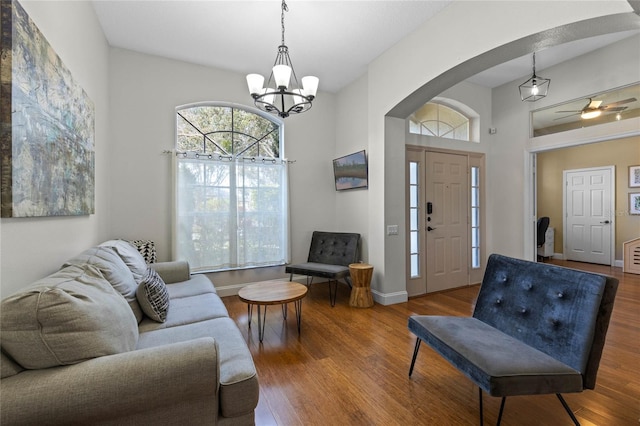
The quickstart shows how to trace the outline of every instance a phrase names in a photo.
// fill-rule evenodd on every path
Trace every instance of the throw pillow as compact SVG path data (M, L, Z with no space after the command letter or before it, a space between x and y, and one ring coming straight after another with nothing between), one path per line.
M62 268L71 265L81 266L87 264L93 265L98 268L105 278L126 300L129 304L138 322L142 320L143 314L136 297L136 293L138 285L131 271L112 247L98 246L86 250L80 254L66 261Z
M110 240L100 244L100 246L112 247L121 258L131 271L137 284L139 284L146 272L147 264L145 260L136 247L127 241L123 240Z
M155 263L157 258L156 250L154 241L148 240L129 240L129 243L136 247L142 256L147 264Z
M0 312L0 327L2 331L2 350L24 368L35 369L74 364L93 358L135 350L138 339L138 324L127 302L103 277L99 270L91 265L76 266L72 264L38 281L31 286L2 300Z
M144 277L138 287L136 294L138 301L144 313L153 320L159 322L165 322L166 320L169 307L169 295L165 283L154 269L148 268Z

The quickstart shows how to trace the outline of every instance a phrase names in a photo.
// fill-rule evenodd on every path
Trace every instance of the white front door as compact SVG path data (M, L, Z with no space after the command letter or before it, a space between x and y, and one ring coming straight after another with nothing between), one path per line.
M563 171L565 185L564 198L564 253L566 259L599 264L612 265L614 256L612 252L613 247L614 225L613 221L615 208L613 204L614 184L614 166L606 167Z
M469 264L468 260L469 250L469 196L468 157L463 155L435 152L426 152L426 159L426 258L427 292L432 292L469 285Z

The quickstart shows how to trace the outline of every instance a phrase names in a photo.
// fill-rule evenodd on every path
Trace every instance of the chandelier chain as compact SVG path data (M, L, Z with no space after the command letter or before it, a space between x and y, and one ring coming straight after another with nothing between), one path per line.
M285 28L284 21L285 11L289 10L285 0L283 0L282 3L281 21L282 35L281 45L285 45Z

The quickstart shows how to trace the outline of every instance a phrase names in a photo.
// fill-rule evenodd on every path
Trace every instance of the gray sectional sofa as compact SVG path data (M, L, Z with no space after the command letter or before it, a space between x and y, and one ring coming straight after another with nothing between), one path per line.
M170 262L147 265L135 247L123 240L113 240L91 248L66 262L61 269L1 301L1 338L0 423L4 425L89 424L145 425L178 424L252 425L259 394L258 378L251 354L242 335L209 280L203 275L191 275L187 262ZM158 311L158 297L169 302L163 318L152 319ZM149 286L149 276L156 277L155 271L167 285ZM161 289L151 295L141 289Z

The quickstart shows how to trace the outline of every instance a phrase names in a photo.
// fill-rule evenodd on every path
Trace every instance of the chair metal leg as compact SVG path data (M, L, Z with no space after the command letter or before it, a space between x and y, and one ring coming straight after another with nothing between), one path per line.
M336 302L337 291L337 287L338 283L337 280L331 280L329 281L330 293L330 298L331 306L334 307ZM332 283L334 284L332 287Z
M483 411L483 399L482 390L479 386L478 388L479 392L479 412L480 422L480 426L483 426L483 416L484 418Z
M557 393L556 395L569 415L576 426L580 426L579 422L568 405L564 399L561 394Z
M497 426L499 426L500 425L503 412L505 403L506 401L506 397L502 397L498 418L496 425Z
M409 377L411 377L414 367L418 352L420 347L421 341L420 337L416 339L416 344L415 346L411 364L409 372Z

